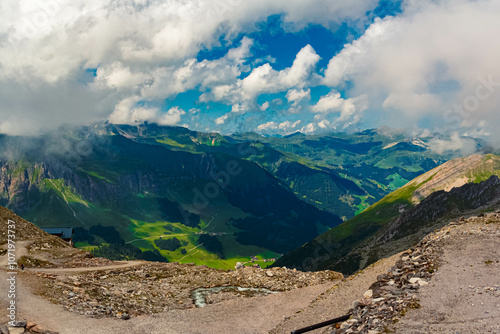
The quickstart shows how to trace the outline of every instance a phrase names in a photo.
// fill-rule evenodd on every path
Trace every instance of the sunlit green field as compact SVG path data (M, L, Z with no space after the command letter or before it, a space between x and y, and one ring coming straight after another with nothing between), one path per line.
M180 223L174 223L159 221L153 223L135 220L131 220L133 224L131 226L131 231L135 238L127 242L143 250L156 249L171 262L190 263L194 263L198 265L206 265L214 268L229 269L233 269L237 262L250 262L252 256L256 256L260 260L280 257L280 255L260 247L243 245L239 244L235 239L232 232L221 232L217 237L224 247L224 253L227 259L221 259L216 255L207 251L197 241L200 233L208 233L203 229L213 227L217 228L217 223L213 222L209 225L208 222L202 221L201 228L194 228L186 226ZM154 240L161 237L164 239L176 237L178 240L186 242L187 246L181 247L174 251L169 251L160 249L155 245ZM255 262L264 268L269 266L275 262L260 262ZM181 253L182 248L186 250L186 254ZM170 226L171 231L167 230L165 226Z

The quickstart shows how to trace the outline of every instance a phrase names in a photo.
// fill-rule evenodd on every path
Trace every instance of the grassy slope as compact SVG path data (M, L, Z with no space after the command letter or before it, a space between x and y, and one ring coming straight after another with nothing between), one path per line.
M355 217L324 233L305 245L287 254L275 264L279 266L303 267L303 269L311 263L305 259L314 258L319 261L314 264L312 269L322 269L327 268L347 254L352 249L374 234L400 214L400 208L408 209L414 206L413 193L419 188L433 179L441 167L437 167L425 174L422 182L418 183L413 181L386 196ZM478 183L486 180L493 175L500 176L500 156L490 154L484 156L479 163L474 165L464 173L455 177L467 177L470 182ZM326 255L325 260L319 258Z
M277 175L283 181L303 200L324 210L330 210L335 206L335 213L350 218L392 191L397 189L419 174L435 166L434 160L439 159L427 152L422 157L421 147L407 144L403 147L396 146L385 149L392 141L405 141L404 137L400 135L395 137L379 134L375 130L355 135L337 134L333 136L310 136L298 135L285 138L265 137L255 134L234 135L226 138L197 132L161 133L154 137L156 142L174 150L187 150L194 153L203 153L213 151L218 151L241 156L258 164L275 175L280 173L284 167L295 163L302 166L305 173L316 172L316 176L309 176L309 180L304 179L301 173L293 175ZM314 191L303 184L325 184L329 179L318 175L325 172L336 178L352 181L353 185L344 189L342 185L334 185L333 193L338 193L337 197L329 196L329 200L325 199L326 194L319 189ZM356 194L356 192L348 189L353 187L360 187L365 194ZM350 200L344 202L341 198L345 194L350 196ZM303 181L300 187L296 186L299 181ZM241 151L252 153L240 154ZM404 176L397 171L404 171Z
M104 225L115 227L125 241L143 250L158 249L162 255L167 257L171 261L178 261L185 263L205 264L211 267L226 269L233 268L237 262L249 262L252 256L263 258L275 258L280 255L264 248L250 245L242 245L236 241L233 233L240 230L226 223L230 217L243 217L247 214L236 208L221 202L218 211L219 219L214 219L208 227L208 222L202 220L200 228L193 228L177 223L162 220L156 200L150 196L137 196L141 208L148 214L143 217L149 221L134 219L125 212L118 212L92 204L84 200L69 187L64 184L64 180L43 179L44 186L43 191L49 197L57 196L60 205L57 213L52 211L44 215L32 218L39 223L50 221L49 225L54 225L56 215L64 214L67 218L62 220L77 219L76 226L91 227L84 224L88 222L98 221ZM209 233L215 233L220 232L225 234L218 237L224 246L224 251L227 259L221 259L198 245L197 240L200 232ZM154 240L160 237L175 237L188 243L184 248L189 252L185 255L181 254L181 247L174 252L161 250L154 244ZM89 250L93 246L85 243L76 244L83 249ZM175 232L169 232L163 226L173 226ZM263 266L269 266L273 262L258 262Z
M264 248L250 245L242 245L236 241L233 233L239 230L232 226L226 224L228 217L245 216L243 212L236 208L226 207L226 211L219 207L220 219L214 219L208 227L208 222L202 220L200 228L194 228L178 223L162 220L155 199L148 196L142 196L140 206L149 213L145 217L148 221L135 219L122 212L118 212L89 203L73 192L71 188L65 185L63 180L44 179L45 188L43 189L48 198L56 199L59 204L55 210L40 214L35 217L28 215L41 226L58 225L57 221L66 222L60 226L67 226L67 222L73 219L78 220L74 225L88 228L92 225L87 222L94 222L98 221L104 225L115 227L125 241L143 250L158 249L162 255L167 257L171 261L178 261L185 263L205 264L211 267L226 269L233 268L237 262L249 262L252 256L263 258L275 258L280 255ZM225 259L221 259L198 245L197 240L199 232L210 233L224 232L223 236L218 236L224 247ZM154 244L154 240L160 237L166 238L175 236L180 240L184 240L189 244L184 248L189 252L185 255L181 254L181 248L173 252L161 250ZM93 246L86 243L79 243L75 246L89 251ZM174 232L167 231L164 226L174 226ZM273 262L258 262L263 266L269 266ZM58 220L58 216L62 218Z
M274 258L280 255L262 247L242 244L236 241L235 233L241 231L229 223L230 219L245 217L249 214L229 204L224 194L210 201L210 207L217 217L213 222L209 222L210 216L204 216L201 221L201 229L189 227L163 219L157 201L157 196L146 193L130 194L130 202L119 210L87 200L64 180L55 179L41 179L38 186L39 192L32 194L32 200L39 207L25 216L41 226L71 226L88 228L97 223L115 228L126 242L133 241L132 244L144 250L155 248L154 239L164 235L166 231L162 226L173 225L185 235L179 238L189 244L184 248L189 252L185 255L181 254L179 249L173 252L160 251L171 261L193 262L219 268L234 268L235 262L248 262L253 255L262 258ZM95 155L89 157L78 167L78 172L83 178L90 177L98 184L118 184L123 175L128 175L138 170L145 171L144 167L135 159L119 160L115 168L111 168L113 162L108 159L102 159L96 151ZM222 260L198 245L197 240L202 230L208 233L225 233L217 237L223 243L226 259ZM250 179L254 182L266 183L269 176L266 172L250 163L241 164L247 176L233 179L235 184L247 189L246 180ZM193 186L202 190L207 182L206 180L198 184L183 184L187 189L175 188L177 202L189 204L193 197L191 193ZM31 165L25 162L19 162L12 171L18 176ZM199 145L216 144L214 140L199 140ZM93 246L83 242L77 245L87 249ZM215 159L225 161L221 155L216 155ZM39 178L39 173L30 177L34 180ZM159 166L154 168L160 168L165 164L161 160ZM260 262L264 266L270 265L270 262Z

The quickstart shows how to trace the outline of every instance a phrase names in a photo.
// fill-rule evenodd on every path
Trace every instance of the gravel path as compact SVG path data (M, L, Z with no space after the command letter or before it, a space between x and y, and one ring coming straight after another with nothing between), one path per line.
M363 294L377 278L378 275L386 273L395 263L401 254L398 254L391 257L381 260L358 273L339 283L319 296L310 304L298 313L283 321L269 333L276 334L288 333L294 330L345 315L352 305L353 301L359 299ZM312 334L317 333L329 333L329 330L323 328L308 332Z
M18 259L24 256L28 255L28 250L27 252L26 246L32 242L28 241L19 241L17 242L16 243L16 249L15 251L16 259ZM0 268L5 268L8 264L8 257L6 253L5 255L1 256L0 257ZM5 245L3 247L7 248Z
M60 274L71 273L92 272L102 270L119 269L131 267L141 265L147 263L147 261L137 260L133 261L113 261L117 264L95 267L88 267L66 268L48 268L44 269L38 268L25 268L27 270L44 273L49 273Z
M319 294L332 287L334 283L313 286L282 293L239 300L233 300L203 308L187 310L174 311L153 316L140 316L127 321L107 318L96 319L78 315L67 311L60 306L53 304L39 296L33 295L23 280L34 279L27 274L19 272L17 282L18 304L18 319L26 319L43 325L43 327L64 334L112 333L121 332L129 334L158 333L166 334L173 333L220 333L263 334L268 332L287 316L296 312L305 307L315 299ZM2 295L0 316L4 319L6 315L5 311L7 304L6 296ZM7 279L0 279L0 291L7 291ZM6 276L6 272L2 270L2 277Z
M450 236L445 243L441 266L431 281L430 285L421 289L419 295L421 308L411 310L401 319L396 328L396 333L419 334L437 333L442 334L467 334L500 333L500 227L498 223L488 224L477 222L451 228Z

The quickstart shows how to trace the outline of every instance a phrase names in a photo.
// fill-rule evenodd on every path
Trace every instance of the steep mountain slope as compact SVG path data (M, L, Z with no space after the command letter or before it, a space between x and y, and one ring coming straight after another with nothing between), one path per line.
M300 161L308 161L317 165L321 171L333 171L343 179L353 181L364 193L347 188L347 192L339 191L336 187L325 179L308 180L296 180L297 174L280 175L281 179L285 182L297 193L304 196L305 200L322 209L327 210L343 208L342 212L334 211L348 218L352 217L391 192L398 189L409 181L449 160L459 157L459 152L448 151L438 154L432 151L433 142L441 137L437 134L423 138L410 138L402 132L392 129L381 128L374 130L367 130L352 134L338 133L326 135L306 135L299 133L281 138L260 136L256 134L243 134L226 137L229 141L241 142L254 141L279 151L291 158ZM477 147L481 150L488 150L484 143L476 140Z
M450 151L438 154L431 149L432 143L439 135L435 135L424 138L409 138L403 133L389 129L368 130L352 134L338 133L326 135L306 135L298 133L283 138L263 136L255 133L249 133L224 136L214 133L203 133L189 130L185 128L163 127L152 124L145 124L137 126L97 124L86 131L96 134L121 135L134 141L167 147L171 150L203 154L218 152L255 162L289 187L298 198L316 207L347 219L352 217L392 191L397 189L414 178L447 161L460 156L460 152ZM481 141L469 138L475 141L479 150L489 150Z
M93 130L101 133L122 135L136 142L164 146L171 150L187 152L198 154L223 153L254 162L291 188L299 199L317 207L339 216L352 217L362 203L361 197L366 198L373 196L352 180L340 175L338 169L328 165L321 166L309 159L294 155L288 152L282 152L254 138L265 138L255 134L244 140L236 140L229 136L223 137L218 134L201 133L182 128L161 127L149 124L141 126L109 125Z
M500 182L497 176L500 175L500 156L492 155L475 155L448 162L439 167L428 172L387 196L354 218L321 235L312 241L286 255L275 265L314 270L322 268L334 268L344 273L351 273L383 257L407 248L424 234L444 224L448 219L481 209L496 205L500 198ZM425 194L430 195L422 199Z
M231 267L244 256L262 254L267 257L273 257L313 238L323 231L340 223L340 218L299 200L288 188L264 169L253 162L220 152L198 154L184 151L174 151L161 146L142 143L117 134L92 136L84 142L91 147L78 156L76 161L65 151L43 152L50 139L29 141L25 138L21 142L5 137L4 146L12 149L14 143L28 147L17 160L3 162L0 171L1 202L40 226L78 226L76 238L82 245L107 243L116 245L110 252L129 252L129 244L144 250L155 250L170 259L177 259L227 267ZM174 249L159 249L156 240L161 237L179 239L181 246ZM81 141L71 139L66 141L70 148L76 150ZM216 251L218 245L223 245L223 250Z

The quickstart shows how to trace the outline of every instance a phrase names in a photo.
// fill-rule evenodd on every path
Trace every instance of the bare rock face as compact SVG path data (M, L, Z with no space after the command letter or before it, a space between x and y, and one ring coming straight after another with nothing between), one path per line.
M425 235L437 228L441 228L451 219L458 216L474 214L485 208L495 206L500 200L499 182L500 170L500 156L491 154L485 155L476 155L452 160L416 178L401 188L388 195L357 216L317 237L311 241L288 253L277 261L275 265L303 268L306 259L310 259L307 269L331 269L351 274L385 257L390 256L411 247ZM352 227L356 225L363 227L356 229Z
M443 191L439 191L432 194L415 207L401 214L396 220L392 222L383 230L378 239L382 242L386 242L393 238L401 238L405 236L419 231L424 228L432 228L442 220L450 216L454 216L483 207L494 206L500 201L500 179L496 176L492 176L487 180L477 184L473 183L469 183L461 187L452 189L448 192Z
M416 243L427 234L446 225L452 217L458 217L465 214L472 214L479 211L497 206L500 202L500 179L495 174L487 180L479 183L469 183L458 188L454 188L448 192L444 191L436 191L415 206L403 212L391 220L371 237L363 241L361 245L346 255L343 261L354 263L358 261L360 269L377 260L403 251Z

